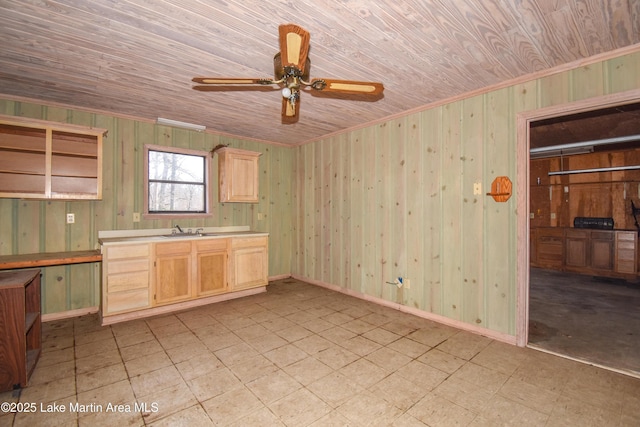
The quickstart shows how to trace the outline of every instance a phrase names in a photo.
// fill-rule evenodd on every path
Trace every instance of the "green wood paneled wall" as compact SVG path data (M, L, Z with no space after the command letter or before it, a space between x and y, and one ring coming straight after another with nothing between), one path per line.
M133 222L133 212L143 212L143 147L146 143L204 150L208 151L219 144L261 152L260 162L260 200L258 204L231 203L217 203L217 156L213 160L213 218L180 221L180 225L193 228L204 226L248 225L253 229L270 233L269 272L271 276L288 275L291 271L294 208L292 204L293 184L292 180L295 152L293 148L270 145L211 134L160 126L150 123L78 111L0 99L0 113L91 126L108 129L108 134L104 141L104 156L103 199L99 201L43 201L8 199L0 199L0 255L94 249L99 247L97 235L99 230L151 228L168 228L174 226L175 220L160 220ZM98 306L100 302L100 263L85 264L44 268L42 285L43 313L47 314ZM67 212L75 213L75 224L66 225L65 218ZM263 213L264 219L258 220L258 213Z
M493 91L301 146L297 152L296 175L297 186L296 251L293 274L405 305L501 333L514 335L516 324L516 250L518 244L529 244L516 241L517 214L515 193L507 203L498 203L486 195L495 177L505 175L516 181L516 114L520 112L628 90L640 88L640 53L634 53ZM390 284L398 275L411 279L411 289L401 289ZM482 195L473 195L474 182L482 183Z

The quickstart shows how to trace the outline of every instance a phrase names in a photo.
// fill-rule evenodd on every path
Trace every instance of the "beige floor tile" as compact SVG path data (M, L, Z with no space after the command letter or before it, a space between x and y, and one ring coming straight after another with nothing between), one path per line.
M440 396L432 394L428 394L408 411L409 414L429 426L437 427L442 426L465 426L472 422L477 414L456 404L451 402Z
M336 408L364 389L361 386L345 377L344 375L337 372L333 372L310 384L306 388L324 401L333 408Z
M263 376L271 373L279 369L273 362L262 355L257 355L240 363L232 365L228 368L245 384Z
M291 343L280 347L266 353L264 355L276 365L281 368L292 364L306 358L308 354Z
M227 332L219 335L208 335L204 337L200 338L203 344L210 350L214 352L221 350L226 349L235 345L243 344L243 342L238 336L231 332Z
M207 374L223 366L222 362L211 352L206 352L182 362L175 364L176 367L184 379L188 381Z
M75 350L76 358L80 358L103 354L108 351L117 350L116 340L112 337L110 338L105 339L88 343L83 345L79 345L75 346Z
M403 413L400 409L390 404L377 395L365 390L357 394L338 407L338 412L352 422L367 426L389 426Z
M113 338L113 334L110 328L103 328L96 331L85 333L76 334L75 339L75 345L78 346L103 340Z
M140 427L144 426L144 419L141 413L135 411L115 410L108 412L98 412L86 414L79 414L78 421L78 426L83 427L111 427L115 426L122 427Z
M219 350L214 353L226 366L231 366L235 364L240 363L259 354L258 352L250 346L244 342L239 343Z
M393 373L368 388L370 392L403 411L407 410L424 397L427 391L419 387L416 387L416 384L407 380L396 373Z
M64 349L42 352L39 359L37 363L37 368L40 367L40 368L58 364L64 362L74 361L75 356L75 352L73 347L64 348Z
M187 347L176 347L164 350L175 365L177 364L198 356L204 353L208 353L212 352L201 342L199 341L196 343L192 344Z
M147 356L155 353L164 351L162 347L156 339L150 341L142 342L125 347L119 349L123 360L125 362L138 358Z
M527 359L527 351L523 348L495 341L493 341L472 358L473 363L493 369L507 375L512 375L522 363L525 363Z
M148 329L144 331L139 333L134 333L118 335L115 335L117 346L121 348L156 340L156 339L152 332Z
M154 353L133 359L126 361L125 366L129 377L134 377L153 371L170 366L173 366L173 362L164 351L159 351Z
M115 349L101 354L100 357L90 356L76 359L76 374L81 374L90 372L94 370L116 364L120 364L123 363L119 350Z
M355 319L353 320L341 325L344 328L354 333L361 335L376 328L375 326L360 319Z
M388 372L393 372L412 361L412 358L387 347L383 347L365 356L365 358Z
M488 404L481 413L482 417L495 423L495 425L511 425L534 426L545 426L549 418L549 415L542 413L524 405L497 394L493 396Z
M130 378L132 388L135 394L136 398L140 399L152 393L178 385L184 381L175 367L172 365L167 367L163 368L137 376Z
M447 373L451 374L458 370L461 366L465 364L465 360L439 350L438 348L434 348L424 354L417 359L421 362Z
M398 369L396 372L404 378L427 390L431 390L436 387L449 376L444 372L418 361L414 360Z
M307 353L312 355L324 350L328 349L335 344L315 334L292 343L294 345Z
M75 372L75 363L74 359L69 361L63 362L53 365L45 366L37 364L36 367L29 380L29 385L37 385L52 382L66 377L73 376Z
M359 359L349 364L338 370L337 372L348 378L349 380L358 384L364 388L367 388L375 384L387 376L389 373L372 362L365 359Z
M216 425L211 419L204 409L198 404L197 404L156 421L152 421L149 425L156 427L194 426L203 427Z
M14 427L53 426L58 427L75 426L77 423L78 413L70 410L70 404L75 404L76 401L75 396L68 397L61 399L54 399L54 401L29 401L37 404L37 410L34 412L26 412L16 413L13 424ZM54 407L65 408L64 413L60 410L53 409Z
M434 324L427 328L418 329L407 335L407 337L430 347L435 347L442 343L457 333L458 331L451 327L440 325L434 323ZM387 325L382 326L386 329Z
M470 363L467 363L459 368L456 372L452 374L451 378L460 379L478 386L492 393L496 393L503 385L509 377L506 375L494 370Z
M358 335L347 340L337 343L342 346L361 357L367 356L369 354L381 348L381 345L362 336Z
M77 399L78 403L85 405L95 404L96 405L103 405L105 408L109 403L114 404L133 404L135 401L135 397L130 383L127 378L119 381L86 391L82 392L78 392Z
M470 383L458 378L449 377L434 389L433 388L432 394L443 398L455 404L475 413L480 413L489 403L494 394L480 386Z
M296 381L282 370L278 370L263 376L253 381L246 384L246 387L253 393L266 405L276 401L290 394L295 392L301 388L301 384Z
M304 386L308 385L317 380L333 372L333 369L311 356L310 356L283 368L284 371Z
M248 344L258 352L261 353L265 353L272 350L285 345L289 342L275 333L269 331L262 335L244 340Z
M295 323L283 317L279 316L275 318L260 322L259 324L273 332L276 332L283 329L297 325Z
M431 347L410 339L403 337L391 343L386 346L392 349L413 359L417 358L426 352L430 350Z
M202 406L216 425L221 425L230 424L264 407L261 401L245 387L241 386L234 389L207 400L202 401Z
M340 346L335 345L333 346L321 351L314 355L316 358L333 369L339 369L348 364L353 362L359 358L359 356Z
M170 387L153 391L149 395L137 398L138 405L145 407L141 410L145 423L151 423L155 421L177 413L186 408L196 405L198 401L188 386L183 381Z
M201 402L242 387L242 384L238 378L227 368L223 367L207 374L193 379L187 382L187 384L197 399Z
M293 326L276 331L276 334L289 342L295 342L312 335L314 333L309 330L303 327L298 325Z
M459 331L437 346L437 349L465 360L470 360L491 343L491 339L464 331Z
M232 427L262 427L266 426L273 427L286 426L282 422L278 420L276 416L267 408L261 408L245 416L241 419L229 425Z
M319 333L323 331L327 330L335 326L334 324L320 318L312 320L299 325L315 333Z
M100 368L80 374L77 374L76 378L77 390L79 393L101 387L105 385L114 383L127 378L127 373L123 364L119 362L119 364L110 365L106 367Z
M320 419L310 425L310 427L351 427L362 426L358 422L357 424L350 421L342 415L336 411L332 411Z
M400 339L401 337L395 333L391 332L379 327L375 327L362 334L363 337L368 339L381 345L385 346L391 343Z
M20 402L48 403L73 396L75 399L76 389L75 375L70 375L70 376L58 379L52 382L36 385L31 385L21 390Z
M134 335L144 333L150 331L149 327L144 319L134 320L125 322L117 323L110 326L113 333L116 338L121 337L127 335Z
M314 394L305 389L301 389L269 405L270 410L278 417L281 422L290 427L306 426L316 421L324 416L333 409Z
M235 330L234 332L237 336L246 341L251 339L260 337L264 335L268 332L268 329L261 325L256 323L249 324L249 326Z
M545 390L512 377L508 379L506 383L501 387L498 393L502 396L529 407L545 414L550 414L560 395L557 393Z

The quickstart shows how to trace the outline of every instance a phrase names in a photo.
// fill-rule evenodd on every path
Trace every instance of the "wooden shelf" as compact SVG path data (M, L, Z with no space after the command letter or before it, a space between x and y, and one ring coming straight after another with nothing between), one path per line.
M0 270L40 267L49 266L75 264L81 263L102 262L102 256L99 250L88 250L86 251L74 251L62 252L40 253L0 256Z

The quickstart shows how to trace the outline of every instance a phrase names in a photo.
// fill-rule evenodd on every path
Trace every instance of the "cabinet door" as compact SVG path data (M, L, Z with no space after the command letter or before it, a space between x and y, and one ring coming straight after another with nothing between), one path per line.
M591 267L600 270L612 270L614 262L613 261L613 233L610 231L603 232L595 231L591 233L591 242L590 246L591 252Z
M258 187L259 181L258 158L262 153L254 152L226 147L218 150L219 160L219 167L218 171L219 179L219 202L241 202L258 203Z
M268 268L267 251L266 246L259 247L237 248L232 251L232 272L233 276L232 285L234 290L238 290L267 285L267 274Z
M192 293L191 278L191 242L174 242L176 243L156 244L155 277L155 289L154 293L155 305L165 304L185 300L190 298Z
M589 236L588 231L578 230L566 230L565 249L565 265L573 267L586 267L588 264L588 248Z
M227 291L227 275L228 247L229 239L208 239L204 240L199 240L194 242L197 263L196 290L197 296L204 296L213 295Z
M227 291L227 279L226 275L227 251L219 251L217 252L200 252L197 254L198 264L197 290L196 291L198 296L203 296L221 293Z

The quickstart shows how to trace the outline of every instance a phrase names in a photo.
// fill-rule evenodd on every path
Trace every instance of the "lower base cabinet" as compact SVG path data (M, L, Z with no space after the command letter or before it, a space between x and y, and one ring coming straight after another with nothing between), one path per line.
M268 282L268 237L264 236L252 237L206 238L202 237L165 242L137 243L126 242L103 245L102 323L107 324L122 320L156 314L156 309L170 310L172 305L184 304L199 300L266 286Z

